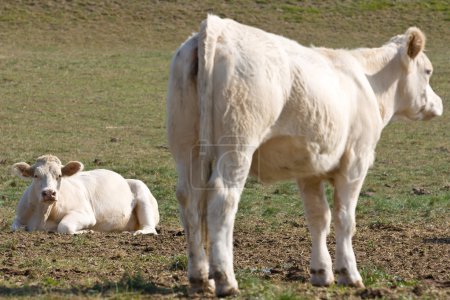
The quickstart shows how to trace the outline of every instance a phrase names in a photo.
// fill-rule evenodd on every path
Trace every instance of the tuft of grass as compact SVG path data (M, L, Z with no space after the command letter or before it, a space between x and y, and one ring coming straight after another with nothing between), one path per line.
M188 260L186 255L177 255L174 257L173 258L169 268L172 271L179 270L186 271L187 269L188 264Z
M51 277L46 277L44 278L43 278L42 282L44 286L49 287L54 287L59 285L59 281Z
M143 277L140 273L132 275L125 272L121 279L117 282L111 282L109 281L101 283L96 284L88 290L83 292L93 295L97 293L101 295L108 295L113 294L119 297L124 294L130 296L137 293L137 294L146 293L150 294L155 293L167 293L167 289L162 288L157 286Z
M267 299L302 299L304 298L299 298L293 286L288 284L276 281L272 281L267 275L267 271L264 269L250 268L252 269L242 269L236 270L236 275L239 285L243 294L243 298L248 299L248 298Z
M379 0L375 1L371 0L373 1L356 1L356 10L361 11L375 11L383 9L387 9L391 8L395 5L392 1L386 0Z
M360 273L363 279L363 283L368 287L381 287L385 286L390 287L409 287L417 285L417 280L407 280L395 275L391 275L386 272L381 268L374 265L368 265L360 267Z

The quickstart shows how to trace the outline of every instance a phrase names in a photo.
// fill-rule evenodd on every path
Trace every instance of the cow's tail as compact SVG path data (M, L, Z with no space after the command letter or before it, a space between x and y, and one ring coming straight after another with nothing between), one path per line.
M213 15L208 15L206 19L202 22L199 33L198 48L198 67L197 88L199 100L200 118L200 127L199 131L200 145L200 158L202 161L202 179L204 180L205 188L208 189L208 182L211 174L213 159L214 138L213 109L213 91L214 83L213 76L215 55L217 42L220 35L224 24L223 20ZM200 206L201 221L203 241L208 252L208 232L206 219L207 211L207 198L208 190L204 191Z
M198 46L198 76L197 87L199 99L200 115L200 151L205 160L210 162L212 159L212 154L211 152L214 141L213 130L213 89L214 83L213 78L214 62L217 42L218 38L222 31L223 24L223 20L213 15L208 15L207 19L203 21L200 28Z

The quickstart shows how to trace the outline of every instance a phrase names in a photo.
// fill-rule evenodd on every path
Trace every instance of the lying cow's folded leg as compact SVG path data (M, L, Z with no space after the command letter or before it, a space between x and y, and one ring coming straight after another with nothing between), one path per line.
M57 230L58 233L75 234L84 233L86 230L95 225L95 217L85 213L79 214L81 213L70 213L65 216L58 225Z
M27 195L23 196L22 196L17 206L15 218L11 227L13 231L17 231L22 229L26 229L28 223L32 215L33 210L30 207L29 201Z
M75 235L82 234L94 233L94 231L92 230L80 230L74 233Z
M133 194L136 205L134 209L137 217L137 221L139 225L139 229L133 233L134 235L145 234L153 234L157 235L156 226L159 222L159 214L157 201L151 193L149 189L142 181L134 179L127 179L127 183L128 183Z
M313 285L320 286L328 286L334 282L334 276L332 270L332 261L326 245L326 239L330 229L331 215L326 197L324 191L324 187L322 181L318 179L312 180L299 180L298 183L299 188L302 195L306 217L312 241L312 246L310 268L311 278L310 280Z

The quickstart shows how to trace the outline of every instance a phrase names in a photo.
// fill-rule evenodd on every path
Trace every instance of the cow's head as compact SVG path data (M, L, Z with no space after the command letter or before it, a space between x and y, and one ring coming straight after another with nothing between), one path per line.
M413 120L427 120L443 114L443 106L441 98L434 92L429 83L433 70L432 64L424 52L425 42L425 35L417 27L411 27L404 34L391 39L397 45L403 68L403 74L398 83L398 87L396 95L396 101L397 105L395 114L398 116L403 116Z
M19 176L26 179L31 178L33 181L31 185L31 191L34 195L33 199L37 199L41 202L49 204L53 203L58 200L59 192L62 178L66 176L72 176L83 169L83 163L76 161L72 161L63 166L60 160L55 156L49 155L45 155L38 158L35 164L31 166L24 162L17 163L13 165L13 171Z

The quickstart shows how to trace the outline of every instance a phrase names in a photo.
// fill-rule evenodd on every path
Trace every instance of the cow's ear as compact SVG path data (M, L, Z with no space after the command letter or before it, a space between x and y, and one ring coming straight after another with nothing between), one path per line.
M28 179L29 178L33 177L34 173L33 168L28 164L24 162L21 162L17 163L12 166L12 170L17 176Z
M63 177L64 176L71 176L77 173L78 172L83 170L84 166L81 162L75 161L70 161L61 169Z
M422 31L416 27L411 27L406 31L405 35L406 39L406 50L407 54L410 59L414 59L418 54L424 50L426 38Z

